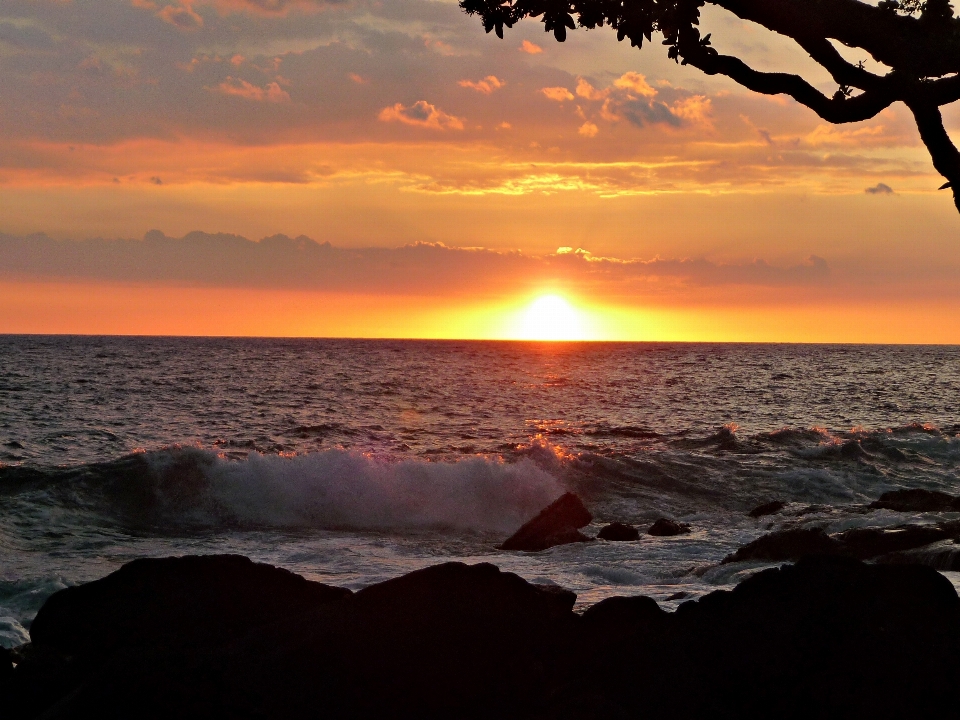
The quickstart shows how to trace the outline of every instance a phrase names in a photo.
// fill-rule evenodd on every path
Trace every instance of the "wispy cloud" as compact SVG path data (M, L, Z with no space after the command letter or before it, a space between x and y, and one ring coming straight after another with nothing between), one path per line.
M184 284L233 287L267 287L346 292L385 292L427 295L519 287L546 279L558 280L570 287L620 291L640 280L647 292L658 283L704 286L727 285L802 286L827 282L831 274L825 259L813 256L796 265L774 266L761 259L740 263L720 263L701 258L624 259L594 256L584 249L559 248L555 254L539 255L474 248L453 248L440 243L419 242L394 248L342 248L301 236L293 239L280 234L254 242L237 235L194 232L177 239L152 230L141 240L112 240L60 241L42 235L22 236L0 235L0 253L4 258L0 278L63 279Z

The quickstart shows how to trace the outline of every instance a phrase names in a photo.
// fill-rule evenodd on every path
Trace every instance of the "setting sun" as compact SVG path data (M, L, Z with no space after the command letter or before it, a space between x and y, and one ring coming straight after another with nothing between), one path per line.
M522 312L517 333L517 339L536 340L582 340L589 339L582 312L573 307L565 298L554 294L539 296Z

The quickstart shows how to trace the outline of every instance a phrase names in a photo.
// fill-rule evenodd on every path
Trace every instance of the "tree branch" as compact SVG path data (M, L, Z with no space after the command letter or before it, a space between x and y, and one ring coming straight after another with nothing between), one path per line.
M786 94L815 112L824 120L836 124L855 122L871 118L898 99L894 94L874 89L852 98L827 97L799 76L785 73L771 73L756 71L736 57L717 54L704 50L683 55L684 61L709 75L723 74L743 86L758 93L771 95Z
M774 32L793 38L803 45L803 38L832 38L848 46L864 49L877 60L893 68L921 77L936 77L960 71L960 35L957 31L958 22L954 20L932 26L920 19L900 15L857 0L705 0L742 18L759 24Z
M939 107L934 104L919 104L908 100L907 103L914 115L922 139L932 158L935 169L948 180L952 189L955 204L960 211L960 153L955 146L944 128Z

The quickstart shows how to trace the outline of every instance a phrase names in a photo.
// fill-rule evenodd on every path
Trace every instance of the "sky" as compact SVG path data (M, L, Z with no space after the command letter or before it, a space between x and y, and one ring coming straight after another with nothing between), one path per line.
M0 18L0 332L387 337L846 342L960 342L960 219L902 104L861 123L833 127L787 97L755 95L727 80L672 63L657 41L638 52L607 29L571 32L561 45L535 20L523 21L499 39L447 0L2 0ZM800 72L830 95L836 89L827 75L789 41L709 7L702 25L720 51L739 55L758 69ZM944 108L948 131L959 137L960 111ZM843 48L844 55L883 72L865 53Z

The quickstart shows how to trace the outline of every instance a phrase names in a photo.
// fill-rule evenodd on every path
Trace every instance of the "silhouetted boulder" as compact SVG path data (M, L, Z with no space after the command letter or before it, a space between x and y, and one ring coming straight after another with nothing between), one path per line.
M253 627L241 623L240 634L225 640L216 633L200 632L195 643L142 644L155 630L138 628L133 618L137 606L151 607L150 582L141 582L142 598L118 588L129 604L124 617L131 644L116 636L109 656L103 644L91 655L76 647L83 676L57 673L72 662L62 651L39 643L25 650L2 708L13 718L78 718L199 719L318 717L341 720L381 717L436 719L620 718L667 715L680 718L924 717L950 707L960 678L960 602L950 582L929 567L867 564L843 557L818 557L757 573L730 591L717 591L666 614L649 597L609 598L577 616L571 611L577 596L560 588L533 585L493 566L449 563L421 570ZM89 635L113 633L108 615L76 617ZM186 602L211 583L197 573L183 576ZM228 595L231 584L243 594L244 581L228 573L220 592ZM283 574L263 574L264 588L289 584ZM149 627L157 614L146 614L143 621Z
M822 528L804 528L777 531L763 536L741 547L734 553L724 558L722 563L746 561L775 561L794 560L806 555L822 555L839 554L842 550L841 543L827 535Z
M537 586L493 566L446 563L369 587L344 600L315 606L314 610L261 627L227 645L207 644L163 650L122 651L86 677L82 686L68 698L66 717L166 718L307 717L346 718L395 717L438 718L526 717L570 678L578 618L571 611L577 595L559 588Z
M689 525L665 518L660 518L647 530L647 534L654 536L674 536L682 534L687 534L691 531Z
M757 518L778 513L786 506L785 502L777 500L762 504L756 507L747 514L751 517Z
M960 511L960 498L942 492L919 489L906 489L883 493L878 500L871 503L868 507L880 509L888 509L901 512L953 512Z
M634 541L639 540L640 536L639 531L635 527L618 522L614 522L607 525L600 530L598 534L598 538L610 541Z
M10 651L4 647L0 645L0 687L3 687L7 681L11 679L13 674L13 666L12 657Z
M643 596L636 596L630 597L616 596L602 600L589 608L582 614L583 624L588 630L608 630L619 633L629 632L637 627L664 621L666 614L654 599Z
M236 555L208 555L135 560L100 580L62 590L51 596L42 607L30 627L31 640L35 646L58 649L74 656L103 657L121 648L210 643L232 640L259 626L279 621L349 596L351 591L307 580L296 574Z
M533 552L543 550L558 545L579 542L586 542L592 540L578 530L591 522L592 516L575 494L568 492L546 507L535 517L526 523L501 545L501 549Z

